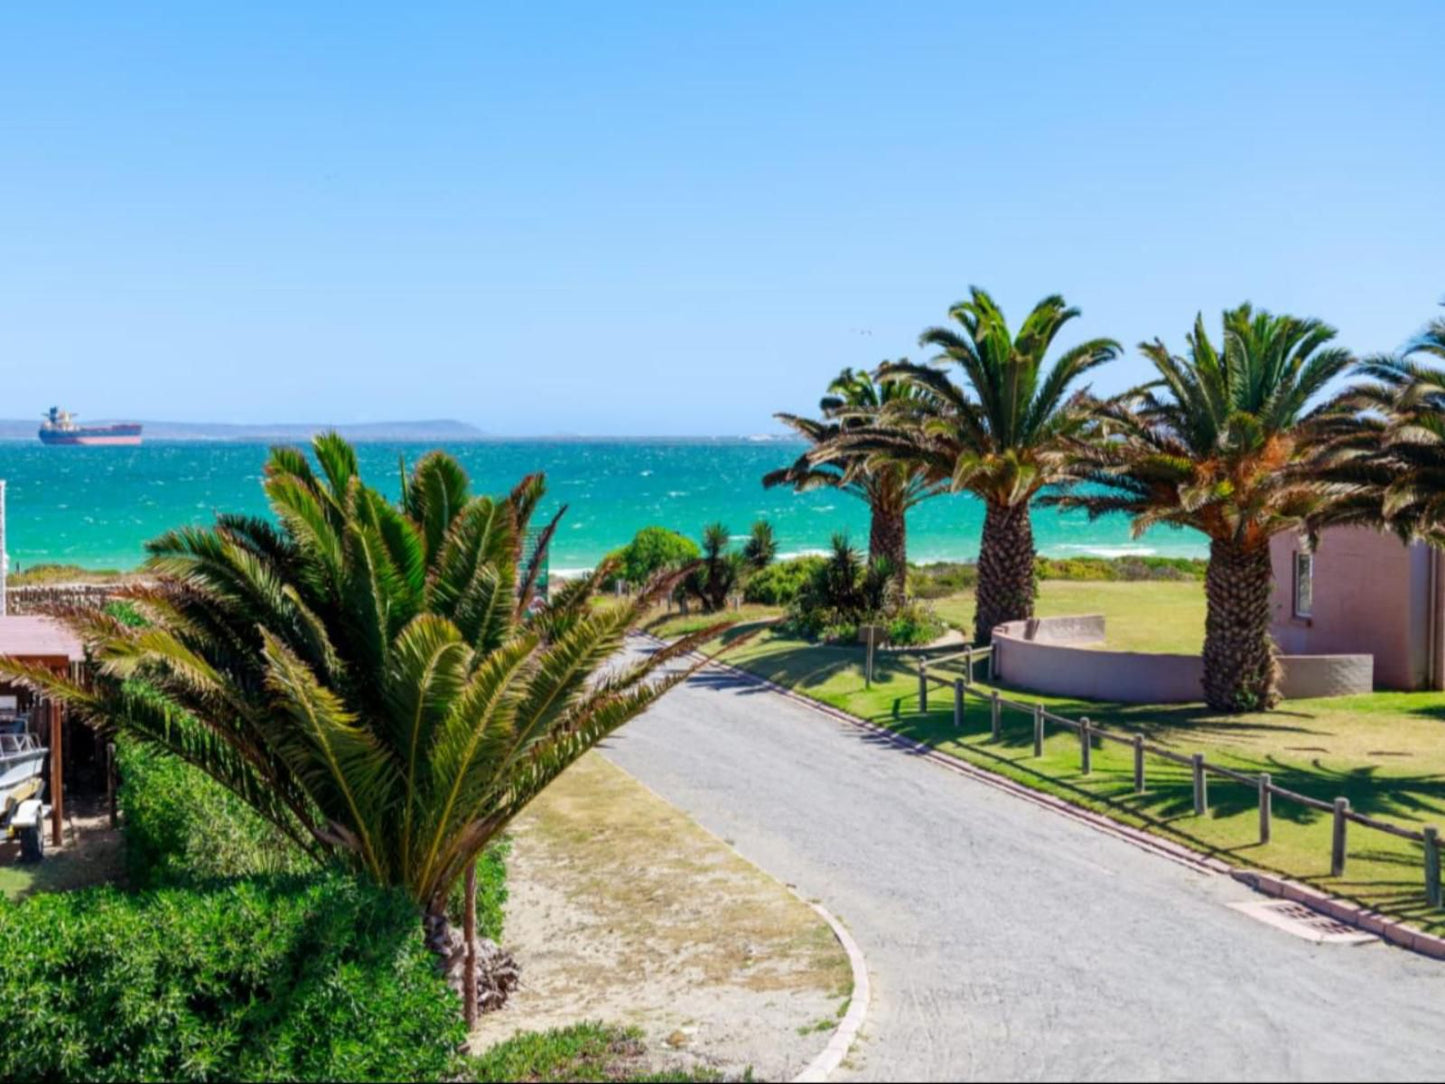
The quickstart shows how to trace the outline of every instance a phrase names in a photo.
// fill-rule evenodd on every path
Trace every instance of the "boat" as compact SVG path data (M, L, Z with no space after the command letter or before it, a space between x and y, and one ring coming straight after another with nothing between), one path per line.
M41 860L44 852L44 818L46 809L43 797L44 785L43 770L49 750L33 735L17 728L25 726L24 716L11 718L5 726L12 732L0 733L0 833L20 839L22 860L32 862Z
M76 424L74 413L53 406L45 416L38 432L39 439L46 445L82 445L86 446L121 445L133 446L142 444L142 425L138 423L119 423L102 426L83 426Z
M39 744L34 735L23 733L13 734L0 734L0 809L8 809L14 796L29 797L25 792L31 780L38 780L48 750ZM30 784L34 789L38 789L38 784Z

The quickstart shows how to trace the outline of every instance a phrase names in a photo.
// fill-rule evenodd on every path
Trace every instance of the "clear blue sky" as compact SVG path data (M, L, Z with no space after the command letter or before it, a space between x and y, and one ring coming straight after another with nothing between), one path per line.
M809 409L833 372L918 351L916 337L974 282L989 287L1013 318L1054 290L1085 310L1076 334L1180 340L1194 314L1240 301L1327 318L1356 350L1393 349L1432 315L1445 292L1445 3L841 3L373 4L6 4L0 11L0 347L6 388L0 416L25 417L57 401L89 416L235 421L344 421L455 416L499 434L720 434L770 431L772 411ZM1144 373L1134 350L1099 385L1121 387Z

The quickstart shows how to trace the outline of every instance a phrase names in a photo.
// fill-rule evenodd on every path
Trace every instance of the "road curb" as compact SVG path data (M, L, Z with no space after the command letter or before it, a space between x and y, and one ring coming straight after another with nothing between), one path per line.
M1229 872L1234 879L1262 894L1293 901L1403 948L1437 959L1445 960L1445 939L1406 926L1380 913L1291 880L1253 869L1235 868Z
M1238 867L1170 840L1164 839L1031 788L901 735L887 728L812 698L726 662L711 657L708 665L774 692L804 707L880 737L891 745L916 754L944 768L1077 821L1130 844L1200 872L1228 876L1262 894L1292 900L1325 915L1375 935L1392 944L1437 959L1445 960L1445 939L1419 931L1369 909L1290 880L1255 869ZM659 645L666 642L648 633L637 634Z
M793 1078L794 1084L815 1084L826 1081L848 1056L863 1025L871 998L871 990L865 958L849 932L825 907L812 901L803 900L828 923L835 937L847 955L852 972L853 987L848 1009L826 1046L801 1073ZM804 899L796 890L790 889L798 898Z

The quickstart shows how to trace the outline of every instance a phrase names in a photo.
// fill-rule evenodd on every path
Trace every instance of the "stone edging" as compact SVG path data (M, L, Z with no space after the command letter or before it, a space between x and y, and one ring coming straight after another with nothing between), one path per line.
M1128 843L1203 873L1225 874L1263 894L1292 900L1330 917L1373 934L1393 944L1438 959L1445 959L1445 939L1414 929L1369 909L1276 875L1253 869L1239 868L1170 840L1164 839L1031 788L896 733L889 729L804 695L728 663L712 658L709 665L761 686L813 710L880 737L892 745L917 754L942 767L1071 818ZM666 642L649 634L638 634L659 644Z
M825 907L811 901L804 900L828 923L835 937L847 955L852 972L853 987L848 1009L823 1051L818 1054L803 1071L793 1078L794 1084L814 1084L825 1081L844 1061L856 1040L865 1018L871 998L871 989L865 960L859 947L846 929Z

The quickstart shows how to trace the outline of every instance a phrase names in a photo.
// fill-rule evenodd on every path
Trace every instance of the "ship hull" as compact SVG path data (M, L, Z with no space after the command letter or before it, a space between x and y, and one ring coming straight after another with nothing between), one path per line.
M60 446L137 446L142 443L141 426L135 425L86 429L82 428L65 430L40 429L38 436L42 444Z

